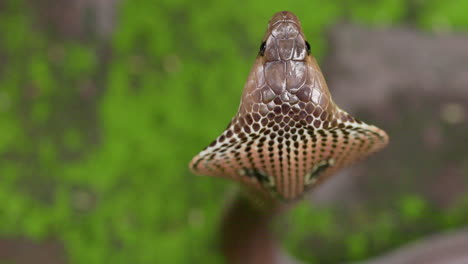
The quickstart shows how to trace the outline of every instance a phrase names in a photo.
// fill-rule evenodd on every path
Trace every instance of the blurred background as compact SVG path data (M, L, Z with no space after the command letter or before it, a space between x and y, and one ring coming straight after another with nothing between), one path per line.
M386 130L392 141L385 150L341 173L320 187L307 199L277 221L277 236L289 252L304 263L339 263L370 260L411 244L426 245L426 237L440 234L458 250L450 255L463 254L465 247L450 237L462 234L468 246L468 58L468 2L461 0L377 0L287 1L87 0L0 0L0 263L87 263L223 263L216 240L219 222L228 197L235 191L236 185L226 180L192 176L187 167L189 159L221 133L236 111L244 84L270 17L277 11L290 10L300 18L314 55L318 58L337 104L354 115Z

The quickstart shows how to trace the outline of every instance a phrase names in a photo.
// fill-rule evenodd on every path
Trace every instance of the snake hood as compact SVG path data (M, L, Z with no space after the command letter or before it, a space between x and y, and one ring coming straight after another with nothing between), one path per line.
M292 12L284 11L275 14L269 22L266 33L261 43L259 52L246 82L238 111L222 134L191 160L190 167L195 174L224 177L240 182L249 189L270 198L286 201L295 200L342 168L384 147L388 141L388 136L383 130L358 120L340 108L333 102L325 80L317 63L310 51L310 46L305 37L298 19Z

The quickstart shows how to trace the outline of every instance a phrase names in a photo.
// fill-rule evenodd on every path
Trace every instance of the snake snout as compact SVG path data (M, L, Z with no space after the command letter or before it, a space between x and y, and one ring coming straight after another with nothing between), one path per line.
M300 25L299 19L298 19L296 15L289 11L281 11L276 13L272 16L272 17L269 22L270 27L271 26L278 22L290 22Z
M304 60L307 53L307 44L306 46L304 35L301 28L300 23L295 15L287 11L283 11L275 14L270 21L264 40L265 46L265 50L261 53L265 54L265 62L277 61L300 60Z

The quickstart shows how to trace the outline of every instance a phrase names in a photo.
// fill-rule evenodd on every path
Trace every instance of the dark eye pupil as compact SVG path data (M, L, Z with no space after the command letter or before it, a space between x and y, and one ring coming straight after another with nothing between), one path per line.
M263 41L260 47L260 48L259 52L260 56L264 56L264 54L266 46L266 42L264 41Z
M310 43L309 45L308 41L305 42L307 49L307 53L310 54Z

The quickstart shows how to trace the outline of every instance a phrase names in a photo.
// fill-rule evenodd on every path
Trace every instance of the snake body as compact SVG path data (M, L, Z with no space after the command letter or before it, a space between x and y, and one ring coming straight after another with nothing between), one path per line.
M305 37L298 19L292 12L284 11L275 14L270 20L257 57L246 82L238 111L225 130L219 137L192 159L190 167L195 174L225 177L240 182L249 189L270 198L285 201L296 200L340 169L384 147L388 141L388 136L384 131L375 126L367 124L355 118L337 106L333 101L322 73L310 50L310 46Z

